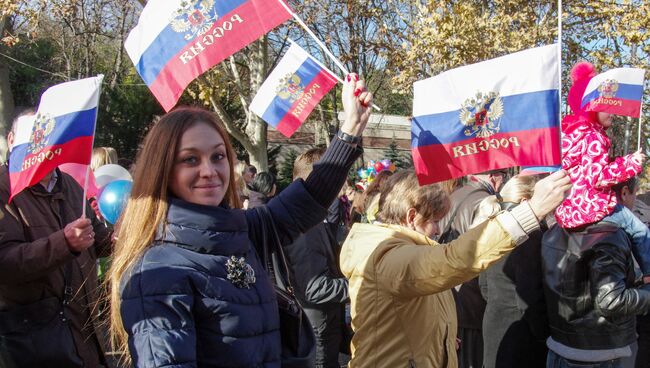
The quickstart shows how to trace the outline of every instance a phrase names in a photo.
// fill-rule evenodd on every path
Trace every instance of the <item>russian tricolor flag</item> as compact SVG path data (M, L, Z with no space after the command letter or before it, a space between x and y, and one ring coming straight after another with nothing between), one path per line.
M318 103L338 82L336 76L299 46L293 42L282 59L263 84L254 98L250 107L252 111L287 137L291 136L307 118Z
M604 112L619 115L634 117L638 118L640 115L641 103L643 95L644 77L645 72L643 69L631 68L617 68L609 70L594 77L589 81L582 100L581 106L585 111Z
M149 0L140 17L138 24L130 33L125 43L125 47L139 74L166 111L172 110L185 89L195 78L290 18L291 14L284 8L283 0Z
M9 169L11 192L11 199L25 188L37 183L50 172L63 163L90 164L100 92L103 75L95 77L64 83L48 88L41 97L40 103L32 124L18 124L14 144L9 159Z
M451 70L414 84L414 101L412 127L412 155L419 180L422 185L495 169L517 166L550 166L560 164L558 45L549 45L519 52L483 62Z

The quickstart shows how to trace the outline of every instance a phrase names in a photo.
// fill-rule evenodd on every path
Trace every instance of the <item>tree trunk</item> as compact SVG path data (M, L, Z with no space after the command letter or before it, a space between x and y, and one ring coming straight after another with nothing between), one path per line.
M6 136L11 126L11 122L14 112L14 102L9 79L9 71L8 64L5 59L3 62L0 62L0 162L4 162L6 156L7 148ZM5 27L7 24L7 18L3 16L0 20L0 35L4 35ZM0 46L0 50L4 51L5 47Z
M631 134L632 126L632 118L628 116L625 120L625 128L624 143L624 147L623 154L626 155L628 154L629 150Z
M246 128L246 132L253 141L253 147L249 151L250 164L255 166L260 173L268 171L267 133L267 124L256 115L250 111L248 112ZM254 42L251 46L250 72L251 94L257 93L266 76L266 63L268 55L268 41L266 35L258 41Z

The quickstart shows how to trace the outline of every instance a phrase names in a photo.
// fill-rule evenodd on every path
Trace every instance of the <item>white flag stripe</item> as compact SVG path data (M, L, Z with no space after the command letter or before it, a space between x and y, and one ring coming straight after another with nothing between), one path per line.
M604 80L609 79L615 79L618 83L634 85L643 85L645 70L636 68L615 68L594 76L590 81L583 96L588 94L597 89Z
M279 81L289 73L294 73L310 56L299 46L292 42L292 44L276 67L268 77L258 91L250 105L250 109L256 114L261 117L277 95L276 88L279 84Z
M296 46L296 52L297 52L303 56L304 56L304 60L306 60L306 58L310 58L318 65L323 69L325 70L335 78L341 83L343 83L343 81L339 78L337 74L332 72L331 70L318 60L313 57L306 51L301 47L294 41L291 39L289 39L291 46Z
M558 44L554 44L526 50L478 63L446 71L434 77L414 83L413 116L421 116L458 110L466 99L473 96L479 91L485 92L492 91L497 92L502 96L549 90L559 89L559 78L557 74L558 52Z
M75 81L68 82L56 85L47 89L43 94L39 103L38 112L47 113L54 117L60 116L75 112L88 110L97 107L99 99L100 87L103 79L103 75L98 76Z
M141 14L137 25L129 34L124 46L134 64L138 63L142 55L159 35L170 23L171 16L180 6L181 0L149 0Z
M27 143L30 141L32 131L34 125L35 115L26 115L20 117L16 122L16 128L13 146L16 146Z

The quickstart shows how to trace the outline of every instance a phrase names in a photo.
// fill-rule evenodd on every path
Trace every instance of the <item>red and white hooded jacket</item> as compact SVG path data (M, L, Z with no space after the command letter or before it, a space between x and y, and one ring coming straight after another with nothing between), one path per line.
M608 152L612 144L603 127L597 122L596 113L583 111L580 106L583 95L589 81L595 74L594 67L590 63L582 62L572 68L571 75L573 83L568 98L569 105L574 115L567 115L562 122L562 168L567 171L573 185L569 195L556 210L555 214L558 224L564 228L575 228L602 220L606 216L612 213L617 203L616 195L611 187L639 174L642 169L641 162L634 159L632 155L623 156L610 160Z

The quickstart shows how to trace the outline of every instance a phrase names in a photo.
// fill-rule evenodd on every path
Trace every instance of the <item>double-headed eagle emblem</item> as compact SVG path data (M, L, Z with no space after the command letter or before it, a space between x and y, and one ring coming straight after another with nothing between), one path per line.
M297 74L293 73L289 73L284 77L280 79L278 87L276 88L276 92L279 97L285 100L292 104L301 97L304 91L304 87L302 85L301 78Z
M499 132L500 128L500 119L504 112L504 107L502 99L497 92L489 92L487 93L477 92L475 96L468 99L462 104L459 117L462 124L466 127L463 132L467 136L474 136L480 138L487 138Z
M55 119L51 115L47 114L43 114L39 112L36 116L32 130L28 147L28 151L32 153L36 153L48 145L49 136L55 128L56 124Z
M618 92L619 86L618 81L614 79L606 79L599 85L598 90L600 94L600 96L607 98L611 98L615 97L617 90Z
M213 24L217 21L219 17L214 8L214 4L215 0L183 0L178 9L172 15L170 22L172 29L177 32L182 33L187 32L184 37L187 41L205 33L211 29Z

